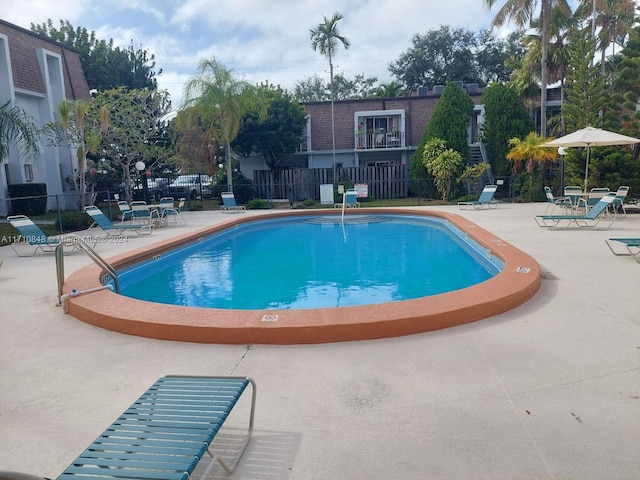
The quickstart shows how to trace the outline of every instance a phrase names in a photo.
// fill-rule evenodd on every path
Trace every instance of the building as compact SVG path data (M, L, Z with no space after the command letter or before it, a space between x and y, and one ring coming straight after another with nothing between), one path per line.
M41 127L50 122L56 121L57 105L61 100L87 100L91 97L77 51L0 19L0 104L17 105L31 115L36 126ZM72 209L76 207L74 172L77 166L76 159L68 147L56 147L48 144L47 139L42 137L40 158L34 159L22 158L16 145L11 145L9 157L0 159L3 166L0 170L0 198L8 198L8 184L35 183L46 183L49 197L47 209L55 209L58 205L64 209ZM8 209L5 201L0 207L0 212L6 214Z
M436 86L432 89L419 88L416 95L406 97L357 99L357 100L334 101L335 152L336 168L406 165L417 148L423 133L445 86ZM302 104L308 114L306 130L298 152L289 158L285 168L332 168L334 160L333 150L331 102L312 102ZM459 81L460 87L465 89L476 105L468 131L468 138L473 150L482 155L478 141L480 129L483 122L484 109L481 103L481 90L477 84L462 85ZM241 171L251 179L254 170L268 169L259 156L241 160Z

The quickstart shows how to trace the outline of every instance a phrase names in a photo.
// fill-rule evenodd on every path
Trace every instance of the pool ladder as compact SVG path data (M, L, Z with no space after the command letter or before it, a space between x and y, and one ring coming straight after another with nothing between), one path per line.
M118 276L114 267L105 260L80 236L74 234L70 234L65 236L61 242L56 247L55 254L58 294L58 306L65 306L66 298L105 289L115 290L116 294L120 292ZM113 279L113 285L102 285L104 286L78 291L74 290L68 294L63 294L64 276L64 255L63 248L70 245L74 248L83 252L97 265L106 271L108 275Z

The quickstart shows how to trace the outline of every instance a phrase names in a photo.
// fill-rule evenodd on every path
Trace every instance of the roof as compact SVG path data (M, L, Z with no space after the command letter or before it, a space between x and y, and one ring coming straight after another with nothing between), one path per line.
M6 35L8 39L9 50L14 88L43 94L47 93L42 73L37 56L37 50L43 49L61 56L66 98L72 100L91 98L89 88L81 65L79 56L76 50L35 33L0 19L0 34Z

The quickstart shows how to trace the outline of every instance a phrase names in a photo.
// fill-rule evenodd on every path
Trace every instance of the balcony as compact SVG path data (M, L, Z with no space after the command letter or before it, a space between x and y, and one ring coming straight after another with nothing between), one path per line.
M387 132L383 129L379 129L374 132L370 133L356 134L356 150L385 149L400 148L405 146L405 132L399 131Z

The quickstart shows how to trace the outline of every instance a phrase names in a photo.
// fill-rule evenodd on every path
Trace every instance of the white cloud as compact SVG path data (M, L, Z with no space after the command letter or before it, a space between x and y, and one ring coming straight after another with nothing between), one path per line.
M155 55L157 68L164 71L158 79L159 86L170 91L174 106L179 105L182 97L182 85L195 72L199 60L213 56L240 75L254 82L268 81L291 89L303 78L316 74L328 78L328 61L310 47L309 30L339 10L345 17L338 25L340 33L351 41L351 48L339 50L334 61L337 71L351 77L359 73L378 77L379 81L390 81L387 65L410 47L412 36L446 25L475 31L488 26L494 13L484 9L482 0L449 0L442 2L417 2L413 0L327 0L320 3L315 0L217 0L213 2L209 0L105 0L99 3L83 0L3 0L3 19L29 29L29 22L41 23L51 18L57 27L60 18L95 32L101 40L113 38L116 45L126 48L132 40L135 48L142 48Z

